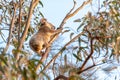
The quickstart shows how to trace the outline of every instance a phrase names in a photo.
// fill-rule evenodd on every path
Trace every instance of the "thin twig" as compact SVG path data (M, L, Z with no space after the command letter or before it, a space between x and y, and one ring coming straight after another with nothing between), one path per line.
M91 51L87 58L86 58L84 62L80 68L80 70L81 72L84 68L86 64L91 57L94 52L93 48L93 44L94 36L93 38L90 32L88 32L91 39L90 40L90 46L91 50L89 51Z
M14 25L15 21L15 17L16 13L17 5L15 6L13 3L14 7L14 10L12 20L10 25L9 32L8 40L6 46L3 51L3 53L4 55L7 51L9 47L11 38L12 36L12 32Z
M21 27L21 23L22 11L21 10L22 6L22 2L23 1L19 0L19 16L18 23L19 21L18 25L19 23L18 30L18 45L20 45L20 35Z
M94 64L82 70L77 72L77 74L81 74L81 73L90 69L97 66L104 64L105 63L99 63L101 64L96 64L98 65Z

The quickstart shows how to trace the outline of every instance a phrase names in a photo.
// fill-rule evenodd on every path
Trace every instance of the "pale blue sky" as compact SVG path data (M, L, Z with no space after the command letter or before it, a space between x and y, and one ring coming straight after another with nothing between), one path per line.
M73 0L42 0L42 1L44 5L43 9L42 7L41 10L44 15L48 20L49 21L50 21L57 26L61 23L62 20L72 7L73 5ZM67 22L70 22L69 26L70 25L71 25L73 20L78 18L86 14L87 9L82 9L82 11L80 11L75 17L74 15L74 19L71 19ZM82 4L80 3L83 2L83 0L79 1L81 0L77 0L78 3L76 4L78 5Z
M56 25L57 27L61 22L62 20L69 11L73 6L73 0L41 0L43 3L44 7L40 9L41 11L48 20L49 21ZM80 12L79 10L79 13L75 15L71 20L70 18L66 24L68 27L70 25L73 26L75 25L72 23L74 19L76 19L80 18L86 14L87 14L88 11L92 11L92 12L97 10L98 8L98 0L92 0L94 1L92 8L91 5L88 5L84 7ZM76 8L81 5L83 1L86 1L84 0L76 0L77 4L77 7ZM68 22L70 24L67 25ZM104 0L99 1L101 2Z

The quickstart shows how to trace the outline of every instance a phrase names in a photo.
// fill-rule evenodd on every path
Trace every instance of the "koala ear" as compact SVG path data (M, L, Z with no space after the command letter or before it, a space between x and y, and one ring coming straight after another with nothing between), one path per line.
M44 23L48 20L46 18L42 18L40 21L41 24L46 24Z

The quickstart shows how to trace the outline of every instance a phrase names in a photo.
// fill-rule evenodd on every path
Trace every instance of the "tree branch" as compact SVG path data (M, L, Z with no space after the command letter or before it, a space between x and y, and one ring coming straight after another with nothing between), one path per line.
M82 5L79 7L72 13L66 16L66 19L68 19L77 14L83 7L89 3L91 3L92 0L87 0L89 1L84 1Z
M42 62L44 62L48 56L48 54L50 50L50 48L47 48L44 55L43 55L38 64L36 68L36 71L38 71L40 66L41 66Z
M31 5L30 3L30 8L27 21L26 26L21 37L20 41L20 45L18 46L18 50L21 50L22 48L23 43L26 37L30 24L30 22L32 15L34 7L36 6L39 1L40 0L32 0ZM18 56L19 53L16 54L16 58L18 61L19 58L19 54Z
M10 44L10 42L12 35L12 31L14 26L15 20L16 11L17 7L17 3L15 6L15 2L13 5L14 9L12 20L10 25L9 32L8 40L6 46L3 51L3 53L4 55L7 51Z
M76 5L76 4L75 0L72 1L74 1L74 5L72 9L70 11L65 17L59 27L62 28L68 19L72 17L78 13L83 7L92 1L93 0L84 1L82 5L76 9L73 13L71 13L74 9Z
M88 61L92 56L92 55L94 52L93 46L93 42L95 38L96 37L93 37L91 33L86 29L86 31L87 31L90 38L90 46L91 50L89 51L91 51L87 58L85 60L81 67L78 69L80 69L78 73L79 75L81 71L83 71L85 66ZM93 63L93 65L94 65L94 64Z
M89 56L88 54L88 56L85 60L81 67L80 66L80 70L83 70L85 65L91 57L94 51L93 48L93 40L95 39L91 38L90 43L91 51Z
M104 64L105 63L101 63L99 64L94 65L96 64L94 64L84 69L77 72L77 74L81 74L81 73L90 69L97 66Z
M23 1L19 0L19 16L18 23L19 21L18 25L19 23L18 30L18 45L20 45L20 35L21 27L21 23L22 11L21 10L22 6L22 2Z
M76 1L74 0L73 0L74 4L72 9L67 13L65 17L62 21L59 27L59 28L63 28L64 25L68 19L67 16L69 16L74 9L76 5ZM71 17L72 17L72 16L71 15Z

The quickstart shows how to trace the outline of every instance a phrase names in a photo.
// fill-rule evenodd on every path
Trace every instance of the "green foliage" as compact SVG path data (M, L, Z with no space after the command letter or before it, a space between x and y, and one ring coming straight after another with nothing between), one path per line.
M39 61L38 59L27 59L28 56L26 55L22 55L20 59L16 62L15 58L13 56L7 55L2 55L1 53L0 58L0 74L1 80L5 79L9 79L8 78L12 80L16 80L17 79L18 80L19 79L23 80L21 79L27 80L31 79L32 80L37 80L42 79L42 76L43 74L44 78L46 76L47 79L48 77L48 80L50 80L47 74L45 73L40 73L42 74L42 75L41 75L37 74L35 70L36 68L36 64L40 62Z

